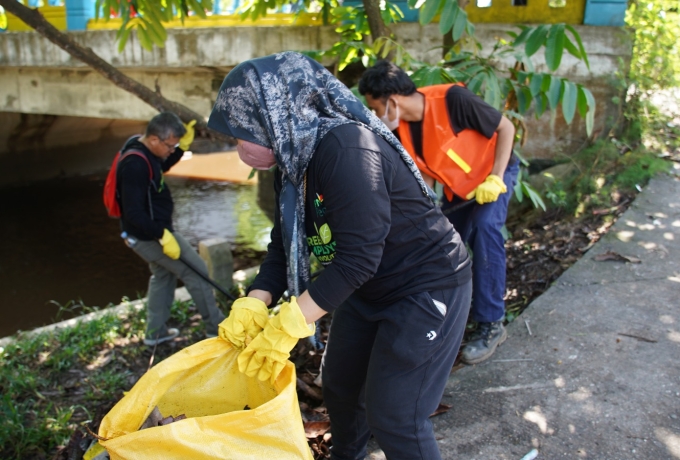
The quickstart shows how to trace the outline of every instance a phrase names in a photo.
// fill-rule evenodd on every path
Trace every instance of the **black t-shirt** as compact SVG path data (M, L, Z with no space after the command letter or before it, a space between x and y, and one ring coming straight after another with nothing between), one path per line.
M306 206L306 230L308 247L326 267L309 287L310 296L323 310L332 311L354 292L378 308L411 294L449 288L462 284L471 278L470 260L465 247L450 223L422 191L415 178L397 152L381 138L364 127L348 124L333 129L322 139L307 169ZM278 299L286 288L286 262L277 213L268 254L251 289L264 289ZM276 189L280 189L280 177Z
M501 120L502 114L479 97L466 88L455 85L447 90L446 97L447 106L452 129L456 135L465 129L473 129L490 139L498 127ZM422 121L409 123L414 147L416 154L422 157Z
M123 231L141 240L152 240L161 238L165 229L173 230L172 224L173 202L170 191L164 179L163 172L167 171L180 160L184 152L178 148L164 161L152 154L147 147L135 138L127 143L122 153L130 149L142 152L149 161L153 174L150 182L149 177L149 166L145 160L137 155L127 155L119 163L117 170L117 182L121 211L121 227Z

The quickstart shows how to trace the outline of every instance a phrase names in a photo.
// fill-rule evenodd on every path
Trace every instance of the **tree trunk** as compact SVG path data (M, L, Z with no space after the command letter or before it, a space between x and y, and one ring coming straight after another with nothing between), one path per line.
M208 129L204 117L183 105L165 98L156 92L127 76L94 53L91 48L81 46L77 43L67 34L61 32L48 22L37 9L30 8L15 0L0 0L0 5L8 12L16 16L44 37L55 44L75 58L81 61L98 72L118 87L136 96L159 111L169 111L175 113L186 123L192 120L196 120L197 134L211 137L233 143L233 139L222 134Z
M446 55L455 44L452 35L451 30L446 34L444 34L443 39L442 58L446 58ZM458 4L460 8L464 10L469 3L470 0L458 0Z
M362 0L369 25L372 40L375 41L381 37L390 37L390 32L382 19L380 7L380 0Z

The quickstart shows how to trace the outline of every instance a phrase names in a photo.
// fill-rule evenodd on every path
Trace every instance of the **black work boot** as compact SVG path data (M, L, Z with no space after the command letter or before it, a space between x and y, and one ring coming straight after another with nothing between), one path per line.
M507 333L501 321L495 322L482 322L478 323L478 329L471 335L470 340L463 349L461 358L464 363L469 364L475 364L480 363L491 357L499 345L505 341L507 337Z

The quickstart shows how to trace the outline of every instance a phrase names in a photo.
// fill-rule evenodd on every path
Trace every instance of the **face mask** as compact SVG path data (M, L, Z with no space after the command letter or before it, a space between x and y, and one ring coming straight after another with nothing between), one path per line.
M268 170L276 164L276 160L272 150L261 145L246 141L241 140L237 145L237 149L240 159L247 165L259 170Z
M380 118L390 131L393 131L397 129L399 125L399 106L395 103L396 109L395 118L392 120L389 119L389 100L388 98L384 115Z

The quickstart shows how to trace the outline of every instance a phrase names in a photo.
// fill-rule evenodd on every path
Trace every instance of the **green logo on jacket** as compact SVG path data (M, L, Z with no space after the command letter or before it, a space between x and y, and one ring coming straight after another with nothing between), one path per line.
M319 229L316 225L314 225L318 235L307 238L307 242L317 259L323 264L331 263L335 255L335 250L336 242L332 240L332 233L328 224L323 224Z

